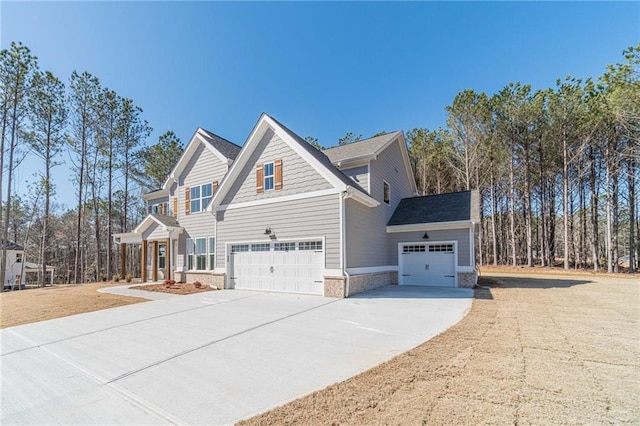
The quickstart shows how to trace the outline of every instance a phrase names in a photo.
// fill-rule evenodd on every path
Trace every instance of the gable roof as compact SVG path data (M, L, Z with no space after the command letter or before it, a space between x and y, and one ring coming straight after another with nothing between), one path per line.
M299 136L266 113L262 113L242 148L213 197L207 208L208 211L213 211L220 205L245 166L261 140L269 129L277 133L287 145L314 168L324 178L338 190L347 192L349 197L371 207L378 206L379 202L372 198L355 182L335 167L326 156Z
M383 150L398 136L403 132L399 131L393 132L364 140L330 148L322 151L330 160L334 164L347 160L366 159L375 157Z
M182 172L200 144L210 151L224 163L230 165L237 156L241 149L239 146L221 137L199 127L195 132L180 158L162 187L168 189L172 181L176 179Z
M24 250L23 246L20 245L10 240L5 243L3 240L0 244L1 249L2 248L6 248L8 250L15 250L19 251Z
M475 213L474 202L476 198L473 193L475 191L465 191L463 192L458 192L416 197L402 199L396 209L388 223L387 226L391 226L434 223L468 221L473 221L478 220Z
M356 182L334 166L331 161L324 152L317 149L305 140L274 118L269 116L276 123L295 140L299 143L302 148L303 148L346 185L354 187L366 194L367 192Z
M228 159L234 160L237 156L241 149L241 147L203 128L199 128L205 140L221 153L224 156Z
M176 218L169 216L152 213L148 215L145 219L143 219L133 232L136 233L140 233L147 229L150 224L155 223L162 227L164 230L177 229L182 229Z

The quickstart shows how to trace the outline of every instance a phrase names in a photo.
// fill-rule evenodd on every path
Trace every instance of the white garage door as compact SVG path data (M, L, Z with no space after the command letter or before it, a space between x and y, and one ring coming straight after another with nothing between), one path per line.
M323 295L324 250L322 240L304 240L306 241L266 243L232 244L230 248L229 261L229 274L232 288L240 289L300 293Z
M418 244L400 244L399 263L399 283L402 285L416 285L450 287L455 287L455 262L456 256L454 243L420 243Z

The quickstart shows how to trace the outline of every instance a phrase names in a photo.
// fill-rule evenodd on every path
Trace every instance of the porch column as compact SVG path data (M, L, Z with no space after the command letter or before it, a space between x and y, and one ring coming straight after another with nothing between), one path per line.
M165 275L168 279L172 279L173 278L171 272L171 251L170 247L171 239L167 237L166 241L166 245L165 256L166 254L165 263Z
M142 240L141 261L141 278L142 282L146 282L147 280L147 256L148 244L147 240Z
M125 243L121 243L120 246L121 254L121 258L120 271L121 271L120 275L121 279L125 279L126 273L126 252L127 244Z
M154 282L158 280L158 266L157 262L158 252L158 241L153 241L152 262L152 281L155 281Z

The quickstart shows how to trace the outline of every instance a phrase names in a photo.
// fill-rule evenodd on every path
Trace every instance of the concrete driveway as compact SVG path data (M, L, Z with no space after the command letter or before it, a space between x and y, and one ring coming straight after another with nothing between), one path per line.
M161 296L159 300L9 328L1 330L1 424L227 424L248 417L357 374L422 343L459 321L471 307L472 290L389 286L346 299L334 299L312 296L228 290L184 296Z

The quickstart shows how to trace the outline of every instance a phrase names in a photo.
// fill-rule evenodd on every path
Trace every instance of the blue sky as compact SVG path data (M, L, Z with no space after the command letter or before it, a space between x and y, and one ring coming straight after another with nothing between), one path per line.
M532 84L534 88L553 87L557 78L569 74L580 77L601 75L607 64L622 61L621 51L640 40L640 2L446 2L289 2L229 3L207 2L1 2L1 48L20 40L38 56L40 66L66 81L73 70L88 71L100 78L102 84L137 102L154 131L148 142L155 142L160 134L171 128L186 144L198 125L242 145L262 111L269 113L302 136L312 135L329 147L348 131L367 136L382 130L408 130L415 127L434 128L445 125L445 108L459 91L470 88L492 94L513 80ZM68 183L69 165L57 167L58 201L74 206L73 187ZM38 168L38 161L28 161L18 173L17 191L23 191Z

